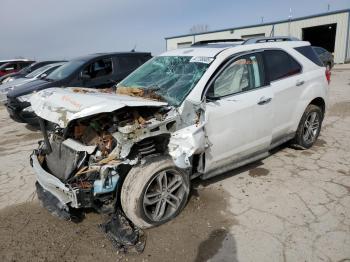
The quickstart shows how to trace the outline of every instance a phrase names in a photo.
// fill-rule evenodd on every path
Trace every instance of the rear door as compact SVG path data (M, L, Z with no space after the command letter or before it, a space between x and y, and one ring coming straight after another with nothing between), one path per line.
M234 59L224 66L210 85L207 95L208 101L206 105L206 122L205 129L210 145L205 155L206 159L206 173L215 171L215 169L220 168L247 160L266 153L270 145L273 119L273 94L270 88L266 83L264 72L263 59L261 52L244 55Z
M301 65L290 55L286 52L282 50L265 50L264 53L267 76L270 83L271 89L274 95L273 112L274 117L273 119L272 146L280 143L292 136L295 130L293 130L294 124L293 113L297 109L298 101L300 98L305 79L303 78Z

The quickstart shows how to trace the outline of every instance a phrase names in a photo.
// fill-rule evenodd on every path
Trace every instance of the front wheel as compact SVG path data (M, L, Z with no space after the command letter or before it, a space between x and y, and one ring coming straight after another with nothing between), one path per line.
M160 225L172 219L178 215L186 205L190 189L189 177L187 173L176 167L170 157L160 156L150 158L144 163L132 168L124 180L121 191L121 202L122 208L126 216L137 226L141 228L147 228Z
M322 110L318 106L311 104L306 109L301 119L297 130L296 135L292 143L297 146L303 148L301 149L306 149L310 148L314 144L318 137L320 132L323 118Z

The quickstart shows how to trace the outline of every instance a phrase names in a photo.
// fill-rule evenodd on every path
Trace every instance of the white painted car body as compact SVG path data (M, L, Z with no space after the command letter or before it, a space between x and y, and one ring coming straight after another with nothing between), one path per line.
M195 172L191 174L191 178L200 176L205 179L267 156L271 149L293 138L303 114L308 105L314 101L323 101L323 114L327 106L328 88L324 67L319 66L300 53L294 48L311 45L307 42L299 41L285 41L240 45L242 44L193 47L169 51L159 57L191 57L209 65L198 81L180 104L176 106L146 98L128 95L99 93L95 90L78 88L54 88L41 91L33 95L30 100L34 112L41 118L56 124L61 129L65 129L78 120L97 116L103 113L111 113L121 110L156 108L166 108L166 113L160 118L155 117L133 129L134 125L126 126L130 131L121 126L110 134L117 139L118 145L107 158L117 160L117 164L136 165L140 159L127 159L133 145L143 139L165 134L170 136L167 146L167 152L173 159L175 165L183 169L191 170L193 156L199 156L200 160ZM208 90L214 80L220 76L226 65L232 64L242 56L260 54L268 50L282 50L294 59L302 68L298 73L273 81L267 81L260 68L255 68L265 84L255 88L224 96L214 100L208 96ZM33 167L38 175L38 181L44 189L50 191L50 188L64 188L65 184L47 172L37 163L37 152L32 155ZM75 192L71 191L68 195L56 190L53 194L65 204L72 202L77 207ZM166 125L176 121L176 130L171 130ZM145 66L148 62L130 75L135 74ZM52 179L43 179L43 175L52 177ZM82 150L70 147L74 151ZM66 198L72 193L71 199Z
M51 88L42 91L38 94L35 94L31 100L32 108L36 114L42 118L54 123L57 123L61 128L65 128L73 120L100 113L106 113L115 111L124 107L151 106L149 107L163 106L167 103L143 99L143 98L105 93L101 93L93 89L79 89L79 91L85 90L86 93L74 92L75 88ZM62 118L62 109L66 112ZM57 110L47 110L50 108L57 108Z
M175 50L161 54L161 56L189 56L214 58L212 63L178 109L180 113L184 108L185 101L195 104L203 103L205 89L208 82L218 68L228 58L254 50L264 50L275 49L284 50L302 65L302 73L275 81L264 87L226 97L216 101L205 101L205 134L208 140L208 145L206 151L204 176L211 176L266 156L269 150L293 137L305 108L315 98L322 98L327 104L327 82L325 76L325 68L318 66L298 52L293 48L309 45L309 42L297 41L279 42L263 43L244 45L236 45L232 47L223 46L222 48L194 47ZM112 94L101 94L93 93L87 94L75 93L70 89L57 88L45 90L33 96L31 101L33 109L37 115L52 122L57 123L62 127L66 127L71 120L104 112L111 112L126 106L161 106L165 103L138 98L133 98ZM65 122L61 120L62 116L50 110L53 106L67 111ZM257 103L263 99L271 99L270 103L263 105ZM73 101L79 101L75 105Z

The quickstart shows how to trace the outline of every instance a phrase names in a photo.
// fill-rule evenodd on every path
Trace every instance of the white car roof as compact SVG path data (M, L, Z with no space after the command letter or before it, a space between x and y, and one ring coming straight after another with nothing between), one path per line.
M0 60L0 62L9 62L24 61L29 61L29 59L6 59L4 60Z
M206 57L214 57L219 53L224 50L228 48L227 46L225 47L202 47L194 46L196 47L182 48L169 51L168 51L160 55L161 56L187 56Z
M172 50L166 52L161 54L160 56L188 56L209 57L214 57L220 53L225 50L235 51L239 52L244 51L255 49L270 48L292 48L300 46L310 45L310 43L305 41L277 41L275 42L267 42L248 44L237 44L239 43L231 44L210 44L194 46Z

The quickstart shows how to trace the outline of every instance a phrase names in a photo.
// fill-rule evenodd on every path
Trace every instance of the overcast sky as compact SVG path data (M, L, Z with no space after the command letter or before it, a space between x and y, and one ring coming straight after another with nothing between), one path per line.
M265 23L288 18L290 8L292 8L293 17L315 14L327 11L327 4L330 4L331 11L350 8L350 0L264 0L246 0L242 1L224 0L137 0L24 0L20 1L8 0L0 0L0 59L19 57L25 57L38 59L67 59L90 53L110 51L129 51L136 45L138 51L150 51L154 56L166 50L164 37L189 33L191 26L199 24L209 24L209 30L260 23L262 15Z

